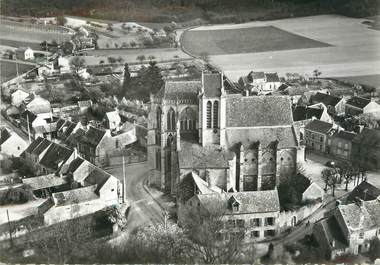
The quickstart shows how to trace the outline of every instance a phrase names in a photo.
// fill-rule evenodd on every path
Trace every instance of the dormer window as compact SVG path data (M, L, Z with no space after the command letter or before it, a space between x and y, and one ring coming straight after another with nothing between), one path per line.
M235 212L239 212L239 205L240 207L239 203L235 202L233 205L233 211Z

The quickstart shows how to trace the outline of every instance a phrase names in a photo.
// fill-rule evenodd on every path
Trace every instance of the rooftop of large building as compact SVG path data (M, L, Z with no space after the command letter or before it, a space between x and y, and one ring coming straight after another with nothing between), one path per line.
M225 214L238 214L261 213L276 212L280 211L280 206L278 194L277 190L267 190L265 191L254 191L238 192L228 193L224 192L222 193L200 194L195 195L199 200L202 206L206 209L211 211L215 210L219 210L224 211ZM235 204L239 204L238 211L234 211L231 204Z
M226 99L226 127L252 127L277 126L292 125L293 121L290 98L283 96L253 96L229 95Z

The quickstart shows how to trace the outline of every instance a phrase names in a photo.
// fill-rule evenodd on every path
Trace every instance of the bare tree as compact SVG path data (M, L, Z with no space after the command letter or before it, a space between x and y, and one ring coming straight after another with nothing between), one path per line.
M325 186L324 191L326 192L329 185L329 181L332 176L334 173L332 169L328 168L324 169L323 169L321 173L321 176L325 184Z
M339 180L338 175L333 172L330 176L328 181L328 185L331 187L332 191L332 196L335 197L335 190L339 182Z
M146 61L146 57L143 55L139 55L139 57L138 55L136 59L141 62L139 63L142 63L145 59Z
M236 262L237 260L242 254L244 250L243 241L246 231L244 227L227 227L228 232L223 232L228 223L224 218L226 210L223 204L215 202L212 206L207 208L187 209L184 212L183 224L190 240L193 242L192 247L193 252L200 256L203 263L229 263Z
M78 71L85 66L85 60L83 58L76 56L71 59L70 64L71 68L75 71L76 74L78 74Z

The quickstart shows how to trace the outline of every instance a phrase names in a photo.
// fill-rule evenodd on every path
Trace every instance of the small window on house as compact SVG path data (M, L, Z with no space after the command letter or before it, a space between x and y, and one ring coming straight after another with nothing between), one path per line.
M244 227L245 225L245 221L243 219L239 219L235 222L237 222L237 226L240 227Z
M323 138L324 139L321 135L320 140L320 142L323 142Z
M251 161L254 162L255 160L253 157Z
M271 217L269 217L265 219L265 225L270 226L274 225L275 221L275 218Z
M260 236L260 231L251 231L251 238L259 238Z
M114 189L111 189L111 192L114 192Z
M247 160L249 159L244 159L245 162L249 161Z
M20 150L20 146L19 147L18 145L17 150Z
M260 219L258 218L253 218L255 219L251 219L250 222L251 226L254 227L259 227L260 225Z

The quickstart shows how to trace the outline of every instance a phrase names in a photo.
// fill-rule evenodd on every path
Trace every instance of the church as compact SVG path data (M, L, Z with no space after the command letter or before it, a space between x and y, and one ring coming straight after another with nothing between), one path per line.
M291 102L288 96L251 96L241 91L222 73L202 73L201 80L191 81L166 81L161 90L150 98L151 104L148 128L148 150L149 184L176 196L181 179L191 171L208 183L209 187L214 187L227 192L274 190L282 178L296 172L297 164L304 160L304 148L300 143L296 129L293 125Z

